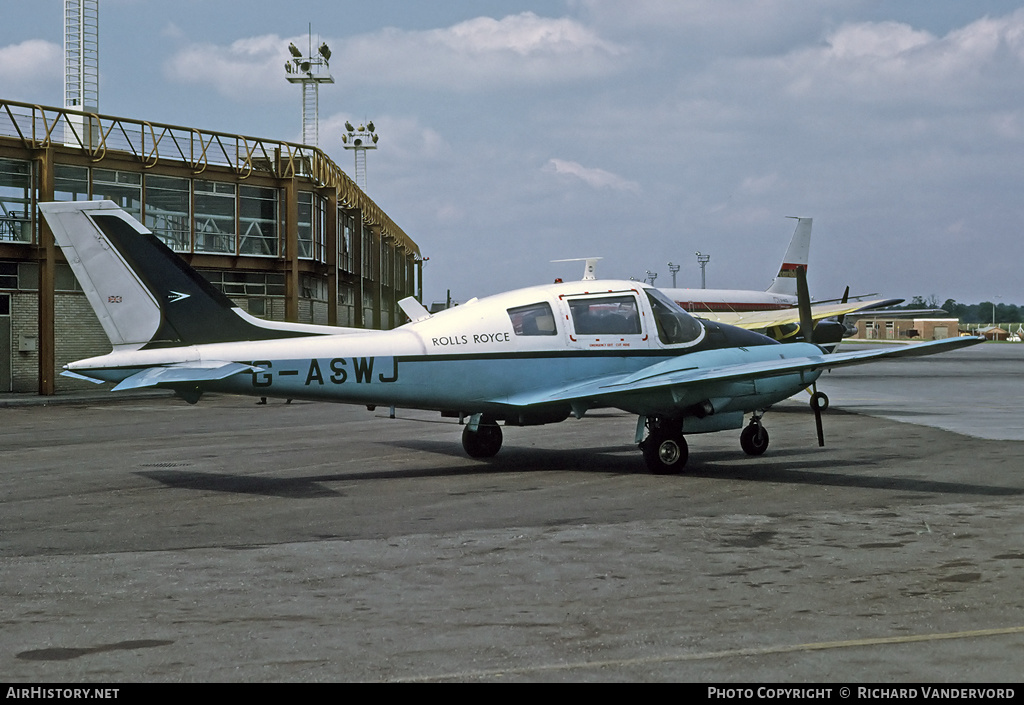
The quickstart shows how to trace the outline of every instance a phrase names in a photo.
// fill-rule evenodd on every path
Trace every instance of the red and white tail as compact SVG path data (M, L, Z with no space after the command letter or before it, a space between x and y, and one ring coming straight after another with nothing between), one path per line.
M808 262L812 223L813 218L797 218L797 226L778 273L772 284L767 290L770 293L797 297L797 270L802 269L806 272Z

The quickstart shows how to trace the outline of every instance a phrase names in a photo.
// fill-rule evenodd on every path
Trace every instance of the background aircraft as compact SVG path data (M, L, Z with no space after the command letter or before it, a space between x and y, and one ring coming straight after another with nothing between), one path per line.
M403 304L416 320L391 331L372 331L272 323L246 316L135 219L109 201L39 204L40 208L114 347L109 354L67 364L65 374L92 381L116 383L115 390L150 387L167 388L194 404L205 391L434 410L468 419L463 432L463 446L471 457L493 457L503 444L500 425L528 426L584 417L591 408L614 407L638 416L635 438L651 471L661 473L679 472L689 455L684 435L741 428L740 445L750 456L764 454L769 440L760 418L774 404L815 383L823 369L884 359L930 354L981 342L981 338L962 338L887 349L827 355L812 342L782 343L748 330L692 317L656 288L635 282L591 280L534 287L475 300L433 315L407 299ZM797 270L803 308L809 303L802 270ZM820 407L811 398L820 429Z
M788 248L780 265L778 273L766 291L719 289L661 288L664 292L685 310L702 318L706 314L778 310L795 308L797 304L796 272L798 268L807 269L813 218L796 218L797 225Z
M700 318L756 331L780 341L794 342L804 339L798 308L797 273L807 270L813 218L796 218L797 225L776 277L767 291L714 289L660 288L664 293L685 310ZM851 314L899 304L904 299L849 300L849 287L842 299L811 304L810 319L813 323L815 342L827 347L827 352L832 352L843 338L852 334L857 329L846 325L844 318ZM584 280L596 279L596 264L600 257L555 260L555 262L585 261Z

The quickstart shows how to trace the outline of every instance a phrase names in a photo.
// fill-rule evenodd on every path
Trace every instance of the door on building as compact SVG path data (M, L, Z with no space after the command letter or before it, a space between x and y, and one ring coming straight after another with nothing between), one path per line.
M10 294L0 294L0 393L11 392L13 388L12 361L13 354L12 349L10 308L11 307Z

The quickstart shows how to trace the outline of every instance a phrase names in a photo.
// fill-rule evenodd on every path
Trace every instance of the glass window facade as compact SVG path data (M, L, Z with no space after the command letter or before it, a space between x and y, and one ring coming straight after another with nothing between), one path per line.
M278 189L247 186L239 186L239 223L240 227L238 251L241 255L277 256L279 251Z
M354 216L339 209L338 216L338 267L345 272L353 272L353 253L352 249L355 235L359 223Z
M55 201L82 201L89 200L89 169L85 167L57 164L54 169Z
M95 168L92 171L92 200L111 200L137 219L141 219L142 193L142 173L119 170Z
M32 167L31 162L0 159L0 242L14 242L29 243L33 242L32 221L30 216L32 188Z
M191 229L190 225L191 211L190 186L188 179L147 174L145 182L145 215L144 224L158 237L176 252L191 252Z
M312 192L299 191L298 196L298 256L302 259L311 259L320 262L326 262L325 244L326 240L326 201Z
M221 182L196 180L194 184L194 216L195 252L230 254L236 253L235 241L236 209L235 184Z
M0 262L0 289L19 289L18 272L18 262Z

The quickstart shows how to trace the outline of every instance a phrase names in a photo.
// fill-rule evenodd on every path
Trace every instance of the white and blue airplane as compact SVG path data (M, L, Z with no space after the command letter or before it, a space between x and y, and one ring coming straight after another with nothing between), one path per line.
M38 204L113 346L111 353L66 364L64 374L99 383L116 383L112 391L153 387L170 389L192 404L207 392L433 410L466 419L462 440L467 454L478 459L494 456L503 444L500 425L529 426L583 418L591 408L617 408L638 416L635 439L651 472L666 474L680 472L689 457L685 435L743 428L740 445L750 456L764 454L770 439L760 419L771 406L814 384L824 369L901 357L933 354L982 342L980 338L959 338L888 349L827 354L811 342L782 343L753 331L695 318L654 287L633 281L589 280L532 287L491 296L434 314L410 297L399 302L411 322L392 330L382 331L262 321L243 312L130 215L108 201ZM820 422L819 404L811 403Z

